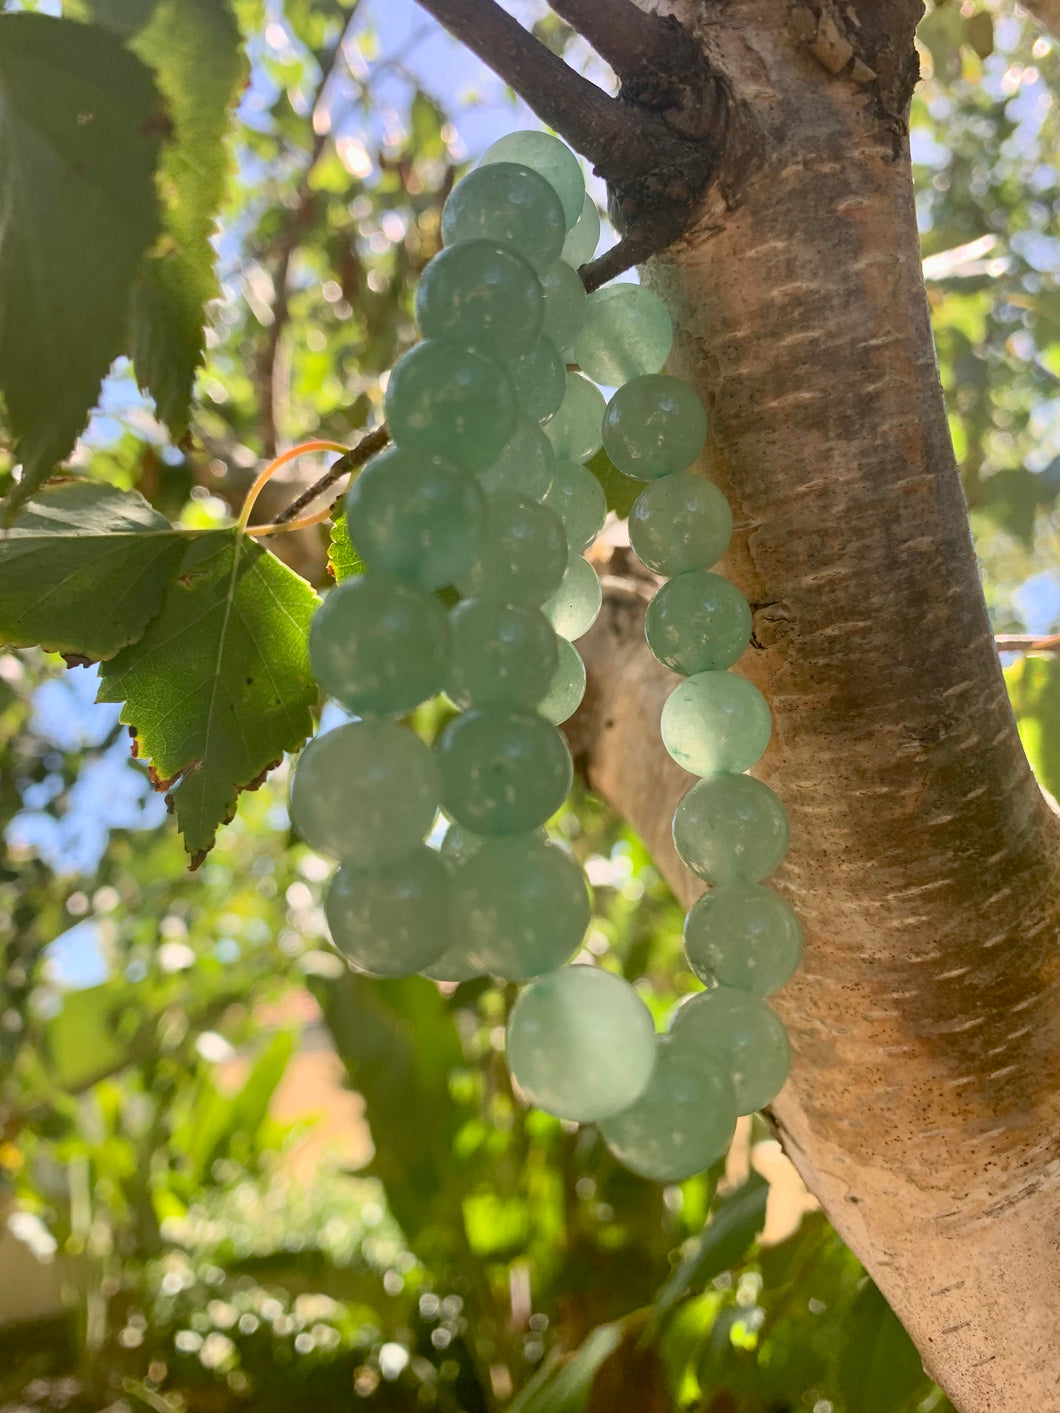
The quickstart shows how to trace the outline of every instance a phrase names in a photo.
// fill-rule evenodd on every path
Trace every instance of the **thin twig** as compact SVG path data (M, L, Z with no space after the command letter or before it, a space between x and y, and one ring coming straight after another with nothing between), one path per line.
M389 443L389 433L384 423L362 437L357 444L342 456L312 485L303 492L275 518L275 525L281 526L296 518L314 500L326 491L345 475L363 466L371 456L382 450Z
M591 293L618 275L648 259L659 248L648 234L623 239L596 259L580 267L578 273L587 292Z
M995 636L995 643L999 652L1060 652L1060 634L1041 635L1021 634L1003 634Z

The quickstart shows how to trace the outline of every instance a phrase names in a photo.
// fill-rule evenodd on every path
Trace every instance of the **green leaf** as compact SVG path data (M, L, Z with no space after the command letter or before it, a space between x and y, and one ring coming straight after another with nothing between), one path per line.
M715 1204L709 1224L662 1288L655 1302L653 1323L656 1327L678 1303L688 1295L699 1291L718 1274L737 1265L764 1226L769 1183L753 1170L747 1181L733 1193Z
M1060 797L1060 664L1054 656L1025 654L1004 670L1005 679L1016 717L1020 737L1034 773L1040 784L1054 796Z
M187 546L187 536L179 533L141 495L97 483L67 482L43 488L24 508L8 531L0 531L0 642L13 647L41 646L47 650L104 660L138 639L159 608L167 584L176 573Z
M64 13L77 18L86 18L108 27L125 40L140 32L150 19L159 0L65 0Z
M204 348L204 305L218 293L211 239L229 165L225 142L231 108L245 76L239 31L227 0L159 0L149 24L138 34L131 47L153 70L173 123L175 140L165 149L159 173L166 235L160 247L147 257L134 287L131 320L132 355L139 385L154 396L159 415L176 440L186 431L194 378Z
M125 345L131 285L159 226L154 174L165 119L148 69L107 30L31 13L0 14L0 385L24 474L8 506L23 501L70 452L98 395L101 380Z
M239 791L255 787L286 751L295 750L311 731L310 709L319 695L308 664L307 639L309 622L318 600L308 585L272 555L233 529L207 533L190 545L159 613L138 643L124 649L102 668L99 700L124 703L120 719L132 728L138 754L150 758L155 787L165 790L195 867L213 845L217 827L233 818Z
M43 1029L42 1053L49 1079L62 1089L76 1089L91 1079L121 1065L130 1048L115 1034L114 1013L122 1002L113 985L105 983L97 986L64 993L58 1014L48 1020Z
M330 531L328 555L328 570L336 582L364 573L365 566L350 539L345 514L340 512L334 516Z
M627 477L617 470L605 451L601 448L585 465L599 481L605 493L607 508L615 513L619 519L626 519L635 501L644 487L644 483Z
M877 1287L869 1280L856 1299L843 1328L844 1341L840 1355L837 1372L846 1413L912 1413L912 1406L930 1392L930 1382L924 1372L920 1355Z
M581 1413L586 1407L595 1377L604 1362L620 1344L623 1336L623 1326L620 1321L596 1327L572 1355L555 1357L548 1362L508 1407L507 1413Z
M994 24L993 17L987 10L978 10L964 20L966 40L982 60L988 57L994 52Z

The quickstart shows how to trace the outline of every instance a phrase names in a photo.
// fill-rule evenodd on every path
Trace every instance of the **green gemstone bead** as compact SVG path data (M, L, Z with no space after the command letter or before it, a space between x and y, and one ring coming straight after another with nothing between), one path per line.
M310 660L314 675L325 692L351 711L360 714L398 715L408 711L442 690L449 667L451 648L450 626L444 608L430 592L405 584L391 576L372 573L348 580L329 592L313 617L309 637Z
M694 973L708 985L720 985L764 997L785 985L799 965L803 943L801 927L791 907L772 890L750 883L731 883L712 889L695 902L684 923L684 952Z
M562 805L572 783L572 762L566 742L556 727L532 711L510 709L505 703L472 708L447 724L436 746L442 782L442 801L447 812L463 826L486 835L523 833L543 824Z
M777 868L785 855L789 840L789 821L783 805L771 788L750 776L739 774L721 774L697 783L681 800L674 814L673 837L678 853L693 871L712 884L756 883Z
M668 1032L674 1046L694 1063L713 1062L731 1075L738 1114L752 1114L771 1102L781 1090L790 1068L791 1052L787 1033L780 1019L762 999L746 992L720 987L691 997L675 1011Z
M631 545L638 558L649 568L668 576L712 567L726 551L732 535L733 521L731 510L722 492L703 476L681 471L647 485L634 502L628 521Z
M651 1013L634 988L622 978L593 966L573 965L540 976L519 995L508 1022L506 1051L509 1070L531 1104L567 1121L594 1122L621 1112L635 1102L651 1080L656 1058L656 1037Z
M634 479L653 480L684 470L698 457L704 446L707 430L706 413L696 394L685 384L667 375L653 374L638 377L620 387L607 406L603 422L603 445L617 470Z
M706 776L725 772L739 774L754 765L766 749L771 735L771 719L768 705L759 690L746 680L730 672L709 671L696 674L678 685L664 704L661 719L661 734L666 748L679 765L694 774Z
M602 446L601 431L606 405L602 394L594 384L580 374L571 372L566 374L566 391L561 406L545 425L545 430L558 459L576 462L586 461Z
M703 570L694 570L676 576L660 587L648 606L645 622L646 639L654 656L673 671L689 676L704 671L725 669L733 664L747 647L752 632L752 616L747 601L737 588L722 577Z
M567 564L568 550L562 524L551 510L523 496L510 494L488 496L486 523L479 558L459 583L460 590L466 597L489 597L539 606L559 588Z
M439 856L450 873L458 871L483 847L486 841L486 836L480 835L454 822L450 822L439 846Z
M463 939L467 958L479 970L506 980L525 980L560 967L578 947L590 922L591 904L586 878L576 861L564 851L532 834L491 839L453 879L454 934Z
M345 724L316 737L305 747L293 773L289 807L294 827L313 849L370 870L384 866L412 852L430 829L441 797L441 781L436 758L418 737L394 723L371 721Z
M603 525L607 512L606 496L601 483L587 468L574 461L560 460L556 464L553 483L543 503L561 519L571 551L579 553L593 543Z
M566 392L566 369L563 357L551 340L543 335L531 352L509 366L508 370L514 386L520 410L530 420L541 423L551 418L561 406Z
M561 258L576 270L593 258L600 238L601 224L599 212L593 197L586 192L581 213L575 225L569 232L564 243Z
M575 269L561 259L542 278L541 284L544 296L544 334L562 351L569 349L581 331L585 316L588 297L580 277Z
M439 959L450 944L450 877L435 851L422 845L407 856L376 872L359 872L344 863L333 877L325 899L325 912L334 945L358 971L381 977L410 976Z
M516 163L537 172L555 191L562 204L566 228L573 228L582 212L585 195L585 186L579 163L573 152L560 140L538 130L522 130L507 134L492 144L481 158L481 166L493 163Z
M584 663L576 648L561 636L558 642L559 654L559 665L546 696L538 703L537 712L547 720L557 725L567 720L576 711L584 696L586 687L586 675Z
M476 597L459 604L451 611L452 657L446 684L447 695L460 707L507 701L533 708L548 688L559 662L556 635L543 613L530 605Z
M486 521L486 499L476 482L458 467L436 455L391 448L373 458L351 485L345 504L350 536L363 560L370 570L388 571L432 590L453 582L470 569L477 559Z
M441 224L442 242L447 246L481 238L514 249L541 275L559 258L566 235L567 226L561 201L553 187L537 172L522 164L499 161L477 168L457 183L444 206Z
M581 556L573 556L558 591L543 607L542 612L560 639L576 640L589 630L599 614L602 602L602 591L599 579L593 566Z
M391 373L385 396L385 413L392 439L398 448L437 453L474 472L484 470L496 459L516 429L518 406L514 387L502 364L451 339L426 339L401 357Z
M550 443L541 427L524 415L520 415L515 432L498 457L487 469L478 475L479 484L487 494L515 493L536 501L543 500L551 486L555 470L555 457Z
M516 251L477 239L448 247L430 261L423 272L415 297L416 320L424 339L450 337L504 363L521 357L532 350L542 331L545 308L544 291L533 269Z
M600 1132L609 1150L627 1169L656 1182L678 1182L704 1171L726 1153L734 1135L737 1113L733 1083L722 1066L682 1052L668 1035L657 1038L657 1062L650 1082L632 1107L600 1123Z
M616 388L638 376L657 373L664 365L672 347L673 325L665 305L652 291L640 285L627 283L603 286L588 297L581 329L574 345L574 356L584 372L596 382Z

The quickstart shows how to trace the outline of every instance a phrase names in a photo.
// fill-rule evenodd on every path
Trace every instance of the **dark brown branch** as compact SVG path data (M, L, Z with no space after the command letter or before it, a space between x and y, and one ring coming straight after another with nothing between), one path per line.
M276 517L275 524L282 525L296 519L304 509L345 475L362 467L370 457L383 449L389 442L389 430L383 424L364 436L359 442L336 461L325 474L303 492Z
M995 636L995 642L999 652L1060 652L1060 634L1041 635L1023 634L1003 634Z
M640 87L650 83L654 88L685 83L702 73L702 58L692 39L676 19L647 13L630 0L550 0L550 8L577 31L611 67L625 85Z
M667 241L655 239L653 231L621 240L597 258L579 268L579 274L586 291L590 293L625 271L643 262L664 248Z

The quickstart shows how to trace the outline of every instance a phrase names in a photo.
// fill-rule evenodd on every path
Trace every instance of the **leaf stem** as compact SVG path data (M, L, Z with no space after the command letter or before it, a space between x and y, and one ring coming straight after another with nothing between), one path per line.
M248 491L237 523L240 531L246 533L253 507L262 489L276 471L289 462L304 454L321 451L334 451L344 455L346 448L340 443L328 440L312 440L289 449L273 459L259 474Z

